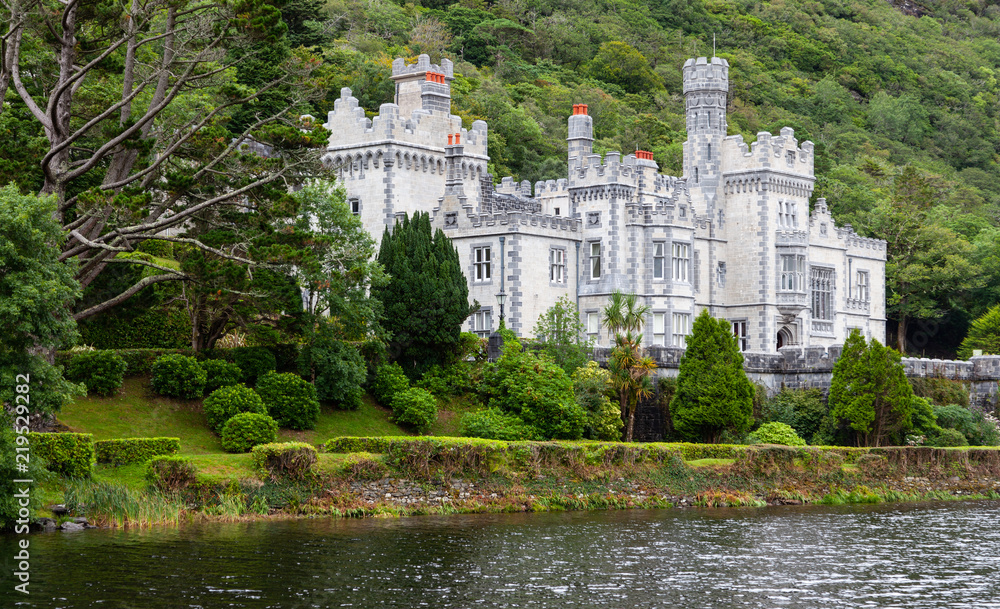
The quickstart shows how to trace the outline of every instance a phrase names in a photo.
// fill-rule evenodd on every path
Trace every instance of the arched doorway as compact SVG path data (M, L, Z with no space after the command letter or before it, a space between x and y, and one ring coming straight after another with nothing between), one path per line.
M777 334L777 349L793 344L793 338L792 334L787 327L783 327Z

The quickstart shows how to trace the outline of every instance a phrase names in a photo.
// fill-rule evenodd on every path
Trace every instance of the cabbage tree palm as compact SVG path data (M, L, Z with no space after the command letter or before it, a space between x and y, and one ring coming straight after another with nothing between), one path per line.
M645 322L645 317L649 310L648 306L640 304L636 295L615 291L604 311L604 325L612 336L613 346L608 363L613 385L618 395L621 414L626 423L626 434L625 441L632 441L633 437L635 413L638 400L651 394L651 386L648 377L650 373L656 367L653 359L645 355L642 346L642 335L640 331Z

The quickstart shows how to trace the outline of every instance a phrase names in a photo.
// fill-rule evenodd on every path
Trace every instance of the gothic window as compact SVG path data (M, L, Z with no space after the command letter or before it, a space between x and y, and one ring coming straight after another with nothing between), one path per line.
M474 275L474 281L483 282L491 280L491 247L477 247L473 249Z
M654 345L663 346L665 345L665 313L653 313L653 326L652 330L653 342Z
M690 333L690 315L681 313L672 313L672 345L675 347L686 348L686 338Z
M793 165L795 161L796 154L795 151L787 151L786 154L786 160L788 165Z
M869 277L868 271L857 271L856 292L856 297L858 301L864 302L868 302L870 298Z
M800 292L804 290L804 272L805 260L804 256L798 255L781 255L781 265L780 284L779 289L783 291Z
M590 278L595 280L601 277L601 242L590 242Z
M566 270L565 249L553 248L550 251L550 282L557 283L565 283L566 279Z
M492 331L492 313L490 309L482 309L471 316L471 331L482 337L488 337Z
M653 278L656 280L661 280L665 279L665 242L653 242Z
M674 281L688 282L690 273L690 245L685 243L680 243L674 242L672 245L672 277Z
M746 320L732 321L733 333L737 340L740 351L744 352L748 350L748 323Z
M816 320L832 320L834 313L833 301L834 273L833 269L816 267L811 268L810 282L812 306L812 317Z

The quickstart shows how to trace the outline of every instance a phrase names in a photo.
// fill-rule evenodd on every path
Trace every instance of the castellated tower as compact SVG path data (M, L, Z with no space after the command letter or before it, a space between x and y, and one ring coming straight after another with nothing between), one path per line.
M722 142L727 135L726 108L729 82L728 78L729 64L724 58L712 57L710 61L704 57L687 60L683 67L683 89L686 105L686 121L688 138L684 145L683 170L694 200L704 202L707 208L696 209L700 213L714 217L721 174Z
M571 171L592 154L593 146L593 119L588 114L586 104L573 104L573 113L568 120L568 166Z

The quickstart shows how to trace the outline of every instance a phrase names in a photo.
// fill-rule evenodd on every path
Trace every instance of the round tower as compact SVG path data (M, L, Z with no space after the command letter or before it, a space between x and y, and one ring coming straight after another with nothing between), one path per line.
M715 135L726 136L726 105L728 90L728 62L723 58L712 57L710 61L703 56L696 59L688 59L683 66L683 92L685 96L687 127L688 136L697 135Z

